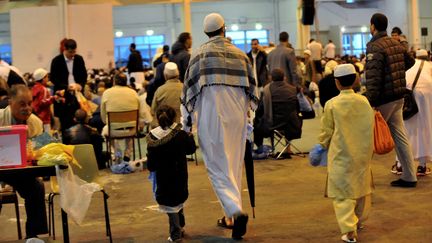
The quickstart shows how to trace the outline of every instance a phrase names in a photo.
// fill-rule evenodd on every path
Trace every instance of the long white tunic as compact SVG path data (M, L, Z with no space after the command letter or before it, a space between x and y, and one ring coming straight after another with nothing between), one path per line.
M214 190L224 210L226 216L231 217L235 214L242 211L241 190L242 169L244 159L247 130L247 119L248 99L243 88L234 87L222 85L204 86L196 104L198 137L199 144L203 154L203 158Z
M415 98L419 109L418 113L408 120L404 121L410 143L412 147L413 155L416 159L427 156L432 157L432 141L431 143L432 134L432 62L425 62L414 92ZM412 85L418 70L420 66L421 60L416 59L415 65L406 72L407 89L412 89Z

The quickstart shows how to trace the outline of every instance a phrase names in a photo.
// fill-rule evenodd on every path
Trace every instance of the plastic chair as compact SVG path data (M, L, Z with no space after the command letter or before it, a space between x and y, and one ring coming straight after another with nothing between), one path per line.
M135 138L138 142L139 155L142 159L140 140L139 129L139 110L132 110L130 111L112 112L108 112L107 115L108 134L109 135L105 136L106 140L107 152L111 155L111 145L112 140L117 139L125 139L130 138L133 142L133 160L135 160ZM135 129L135 133L131 135L123 136L116 136L112 134L113 130L117 127L127 127L127 130L131 130ZM112 159L110 155L110 166L112 163Z
M74 153L74 157L83 168L80 168L73 164L69 164L75 175L76 175L83 180L90 183L93 182L98 183L98 167L96 158L94 152L92 144L82 144L80 145L75 145ZM52 227L52 231L53 239L55 239L54 207L53 202L54 196L60 194L57 192L53 192L48 195L49 211L49 233L51 236L51 225ZM112 238L107 200L109 196L103 189L100 191L103 195L104 205L105 220L106 226L106 237L107 235L112 243Z
M22 238L21 226L20 221L20 216L19 209L18 198L17 194L14 190L12 191L4 191L0 192L0 212L1 210L1 206L4 204L11 204L13 203L15 207L15 211L16 215L17 225L18 239L21 240Z

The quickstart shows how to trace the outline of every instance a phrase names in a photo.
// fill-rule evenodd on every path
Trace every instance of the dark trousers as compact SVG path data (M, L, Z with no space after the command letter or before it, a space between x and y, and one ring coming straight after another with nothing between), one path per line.
M43 182L35 178L29 178L21 177L13 180L5 181L5 183L11 185L19 194L25 201L25 208L27 217L26 226L26 238L34 237L38 235L48 233L47 221L45 201L45 190Z
M169 219L169 223L170 227L169 226L170 236L172 240L176 240L182 238L182 233L183 229L182 229L185 225L185 219L183 211L183 209L182 209L177 213L167 213Z

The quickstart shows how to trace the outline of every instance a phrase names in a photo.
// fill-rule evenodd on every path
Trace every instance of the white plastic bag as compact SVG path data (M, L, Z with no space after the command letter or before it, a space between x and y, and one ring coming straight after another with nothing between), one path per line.
M78 224L81 224L87 212L93 193L101 190L102 189L100 185L96 183L89 183L81 179L75 175L70 167L64 170L60 170L58 166L56 166L56 173L59 186L60 196L60 205L63 210L68 214L68 217Z

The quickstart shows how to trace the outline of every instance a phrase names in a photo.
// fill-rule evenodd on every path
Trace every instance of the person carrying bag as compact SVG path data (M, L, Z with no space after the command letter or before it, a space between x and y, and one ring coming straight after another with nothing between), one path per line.
M407 92L404 97L403 115L403 119L406 120L410 119L412 117L416 114L417 114L419 110L415 99L414 93L414 89L420 76L424 64L424 60L422 60L411 89L412 90L407 90Z

